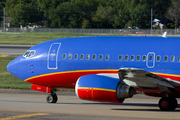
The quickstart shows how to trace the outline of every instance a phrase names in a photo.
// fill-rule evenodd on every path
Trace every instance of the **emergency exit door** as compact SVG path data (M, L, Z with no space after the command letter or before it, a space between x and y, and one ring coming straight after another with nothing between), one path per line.
M147 54L146 61L146 66L149 68L154 68L155 64L155 53L154 52L150 52Z

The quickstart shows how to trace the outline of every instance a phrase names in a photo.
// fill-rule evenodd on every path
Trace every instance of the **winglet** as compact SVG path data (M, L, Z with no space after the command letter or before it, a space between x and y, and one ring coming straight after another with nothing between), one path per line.
M165 33L161 36L165 38L166 38L167 32L164 32Z

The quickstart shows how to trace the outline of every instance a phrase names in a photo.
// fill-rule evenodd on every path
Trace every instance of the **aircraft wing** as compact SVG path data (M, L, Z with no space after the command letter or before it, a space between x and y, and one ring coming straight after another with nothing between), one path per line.
M130 84L132 86L142 88L160 88L161 91L166 91L168 87L169 88L174 88L175 86L179 86L180 84L180 82L167 78L163 78L150 72L148 72L142 69L130 68L122 68L118 71L119 79L125 82Z

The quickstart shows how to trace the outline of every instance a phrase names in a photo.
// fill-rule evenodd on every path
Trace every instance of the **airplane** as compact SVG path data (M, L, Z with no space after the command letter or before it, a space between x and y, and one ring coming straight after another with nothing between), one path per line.
M12 61L7 65L7 69L10 73L26 82L32 84L32 90L49 93L46 99L48 103L57 103L58 98L56 94L57 88L62 88L75 89L76 94L80 99L94 101L102 102L123 103L124 99L130 98L137 94L142 93L149 96L161 97L158 104L160 109L164 111L175 110L177 107L178 103L176 98L180 98L180 46L180 37L167 37L164 34L163 37L138 37L116 36L109 36L79 37L65 38L48 41L34 46L25 52L24 55L18 57Z

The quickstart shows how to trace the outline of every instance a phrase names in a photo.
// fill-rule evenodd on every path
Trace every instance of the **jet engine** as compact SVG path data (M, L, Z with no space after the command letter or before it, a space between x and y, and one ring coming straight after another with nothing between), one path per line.
M109 77L105 76L97 75L86 75L81 77L80 77L76 83L76 89L75 87L76 94L80 99L94 101L105 102L122 103L126 97L127 98L132 97L136 92L133 88L127 85L123 82L116 78Z

